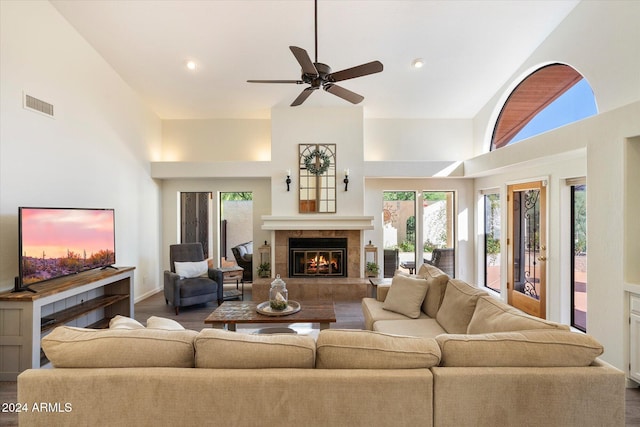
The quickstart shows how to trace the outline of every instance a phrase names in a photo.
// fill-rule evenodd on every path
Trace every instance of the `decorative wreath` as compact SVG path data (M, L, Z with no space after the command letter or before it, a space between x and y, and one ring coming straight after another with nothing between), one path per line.
M326 154L326 152L316 149L309 154L304 156L304 164L309 173L317 176L322 174L328 170L331 164L330 156ZM319 159L321 162L319 166L316 165L317 163L316 159Z

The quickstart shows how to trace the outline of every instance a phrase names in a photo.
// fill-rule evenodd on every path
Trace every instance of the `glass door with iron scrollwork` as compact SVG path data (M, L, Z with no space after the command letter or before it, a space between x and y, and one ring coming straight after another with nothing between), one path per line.
M541 180L522 184L508 186L508 222L509 232L507 243L508 276L507 280L508 298L509 304L529 314L546 319L546 188Z

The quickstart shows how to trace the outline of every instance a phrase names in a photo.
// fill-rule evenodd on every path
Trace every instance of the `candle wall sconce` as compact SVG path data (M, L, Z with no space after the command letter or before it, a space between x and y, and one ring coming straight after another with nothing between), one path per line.
M344 173L345 173L345 177L343 181L343 182L345 185L345 192L348 191L349 177L349 169L346 169Z

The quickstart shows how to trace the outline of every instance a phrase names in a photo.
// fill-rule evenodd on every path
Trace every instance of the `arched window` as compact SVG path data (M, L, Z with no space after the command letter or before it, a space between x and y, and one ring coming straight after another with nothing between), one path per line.
M582 119L596 114L597 110L594 95L590 86L580 73L570 66L562 64L551 64L538 69L522 81L509 96L500 113L492 137L491 150L497 149L524 139Z

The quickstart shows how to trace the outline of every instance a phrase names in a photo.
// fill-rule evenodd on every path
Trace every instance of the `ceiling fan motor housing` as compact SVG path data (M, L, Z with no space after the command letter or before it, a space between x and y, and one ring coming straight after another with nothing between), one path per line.
M327 83L328 81L328 77L332 70L328 65L321 63L313 63L316 69L318 74L316 75L311 74L302 72L302 79L305 83L310 84L313 88L317 88Z

